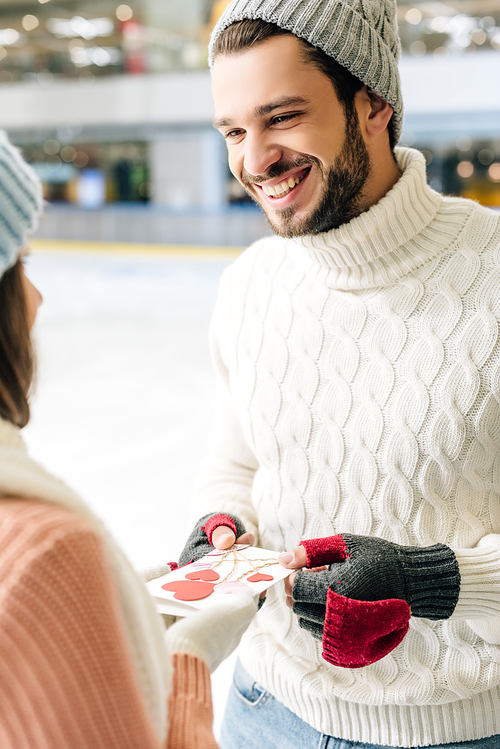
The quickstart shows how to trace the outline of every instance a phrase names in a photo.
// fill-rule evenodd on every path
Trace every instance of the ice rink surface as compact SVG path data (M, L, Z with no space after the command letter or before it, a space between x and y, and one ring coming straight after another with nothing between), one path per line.
M138 570L159 562L176 560L191 529L188 504L199 462L203 455L212 418L214 381L208 346L208 327L221 273L233 258L214 259L207 250L206 258L165 255L34 251L27 260L27 273L44 297L35 328L38 356L37 386L32 401L32 420L23 432L32 457L77 490L106 524ZM234 657L220 667L213 681L217 727L229 685Z

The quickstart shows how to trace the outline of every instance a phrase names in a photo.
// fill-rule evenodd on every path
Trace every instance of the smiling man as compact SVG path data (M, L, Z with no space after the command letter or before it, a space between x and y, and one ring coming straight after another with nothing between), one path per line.
M284 552L281 562L293 572L284 587L274 585L244 640L222 731L222 749L389 747L499 747L500 741L500 216L469 201L441 196L427 186L424 159L418 151L396 147L401 130L402 104L397 66L399 48L394 5L390 0L233 0L214 29L210 50L216 125L226 141L231 171L266 214L275 236L256 242L224 273L212 325L212 350L218 377L216 420L194 501L195 527L181 557L182 564L238 540Z

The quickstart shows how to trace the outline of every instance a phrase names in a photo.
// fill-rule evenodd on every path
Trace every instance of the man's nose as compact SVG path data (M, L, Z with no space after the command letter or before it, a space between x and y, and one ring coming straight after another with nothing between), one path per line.
M265 175L269 168L282 158L282 150L279 145L263 136L256 135L247 133L245 141L244 167L247 172L254 176Z

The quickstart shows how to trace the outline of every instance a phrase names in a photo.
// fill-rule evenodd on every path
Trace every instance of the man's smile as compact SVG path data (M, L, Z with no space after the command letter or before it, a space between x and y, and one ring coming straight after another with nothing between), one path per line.
M256 187L260 188L267 196L274 199L281 198L290 193L307 175L312 167L306 167L286 175L281 175L277 178L273 180L269 180L264 183L254 183Z
M254 182L253 186L262 196L262 200L275 208L290 204L295 198L301 190L299 187L309 175L312 167L310 165L296 169L290 170L271 180L267 180L263 182Z

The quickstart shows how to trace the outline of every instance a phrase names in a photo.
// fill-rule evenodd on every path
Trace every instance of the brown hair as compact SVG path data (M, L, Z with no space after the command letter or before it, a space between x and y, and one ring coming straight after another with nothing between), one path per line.
M0 416L18 426L23 427L28 423L30 415L28 396L32 384L34 371L34 355L31 341L22 276L22 261L18 260L15 265L4 273L0 280Z
M287 30L283 29L275 24L258 19L246 19L241 21L235 22L222 31L215 41L212 53L214 61L217 56L237 54L272 37L284 35L293 35ZM329 78L342 105L346 114L353 111L355 94L364 86L363 82L353 75L332 57L300 37L296 37L301 44L304 61L312 65ZM393 151L395 140L392 117L388 128L391 152Z

